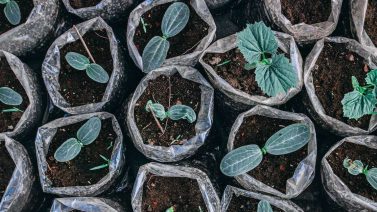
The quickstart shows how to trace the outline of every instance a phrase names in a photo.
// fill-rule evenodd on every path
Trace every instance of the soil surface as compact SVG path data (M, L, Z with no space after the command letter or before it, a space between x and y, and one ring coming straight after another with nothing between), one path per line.
M364 28L368 35L371 39L373 43L377 46L377 28L376 24L377 20L377 0L369 0L366 14Z
M186 141L196 135L195 128L196 122L190 123L186 120L181 120L175 121L167 119L160 121L162 128L166 129L163 135L157 125L151 113L146 111L145 107L148 100L152 100L155 104L157 102L161 104L165 107L165 111L168 111L169 107L169 77L163 75L150 82L146 89L135 105L135 120L144 142L146 144L161 146L182 145ZM200 85L194 82L184 79L177 73L170 77L171 93L170 105L183 104L191 107L198 116L201 104L201 92Z
M369 70L362 57L353 52L352 52L347 49L345 44L326 43L316 63L314 70L312 71L314 84L316 93L325 111L328 115L352 126L361 128L367 130L371 116L367 115L357 120L351 120L343 116L343 107L341 102L346 93L353 91L351 79L352 75L356 77L361 85L365 85L365 80L366 74Z
M345 183L352 192L360 195L370 199L377 202L377 192L368 182L365 175L361 174L356 176L349 174L346 168L343 167L343 160L347 157L352 160L361 160L364 165L368 165L369 169L373 168L377 168L377 150L369 148L363 145L361 145L345 142L332 152L327 158L328 161L335 174Z
M72 8L76 9L90 7L95 6L103 0L70 0L70 4Z
M0 143L0 200L1 200L7 187L10 180L12 176L13 172L15 168L15 165L7 150L5 146L5 142L3 141L1 142Z
M106 89L107 84L98 83L87 76L86 72L74 69L66 62L65 55L69 52L74 52L82 54L89 58L89 56L80 40L67 44L60 49L61 57L61 68L59 78L60 88L60 92L66 101L72 105L70 106L79 106L87 104L100 102ZM113 71L113 60L111 54L109 41L106 30L98 30L96 31L90 31L83 35L84 40L95 60L97 64L103 67L110 77Z
M152 175L148 175L143 187L143 200L142 207L144 212L165 212L169 208L173 206L175 211L184 212L195 212L204 211L208 211L204 201L198 184L196 180L187 178L173 177L163 177Z
M91 171L89 169L106 163L100 156L100 154L109 159L111 158L112 150L111 145L114 144L116 138L116 134L113 130L111 119L102 120L102 127L98 138L91 144L82 148L78 156L72 160L64 163L59 162L54 159L54 154L58 147L69 138L76 137L77 130L88 120L71 125L59 128L52 141L47 154L47 161L49 168L46 173L48 178L52 181L52 185L55 187L78 186L85 186L95 184L109 172L109 168Z
M23 111L27 108L29 104L29 100L27 95L25 91L20 82L19 82L5 58L0 58L0 87L7 87L11 88L17 92L22 96L23 102L18 106L10 106L0 102L0 132L13 131L23 114L23 112L1 112L2 110L9 109L15 107Z
M286 181L294 175L294 172L298 165L307 155L307 145L297 151L290 154L277 156L269 154L265 155L260 165L253 170L248 172L249 175L269 186L275 188L285 194L286 188ZM275 133L285 127L295 123L296 122L290 120L278 119L256 115L245 118L235 137L234 149L235 148L251 144L256 144L261 148L265 145L266 141Z
M327 21L331 13L331 0L281 0L282 12L285 17L290 20L293 25L301 23L312 24L318 23L322 22Z
M259 200L258 200L244 196L239 196L233 195L230 203L228 207L227 212L246 212L257 211ZM276 207L271 204L272 208L274 212L282 212L284 211Z
M168 39L170 46L167 56L167 58L170 58L185 54L192 53L200 42L208 33L209 26L205 23L190 5L188 0L183 1L178 1L186 3L190 9L190 17L188 23L184 29L177 35ZM155 36L162 36L161 27L161 23L166 10L173 3L167 3L155 7L143 14L142 17L147 25L146 28L147 33L144 32L143 27L140 20L140 25L136 29L134 39L135 45L138 49L141 56L145 47L150 40Z
M0 10L1 8L0 15L0 35L10 30L11 29L16 27L23 23L28 19L29 15L34 7L33 0L16 0L20 8L21 15L21 19L20 24L15 26L15 25L10 24L5 15L3 11L5 6L5 4L0 4Z

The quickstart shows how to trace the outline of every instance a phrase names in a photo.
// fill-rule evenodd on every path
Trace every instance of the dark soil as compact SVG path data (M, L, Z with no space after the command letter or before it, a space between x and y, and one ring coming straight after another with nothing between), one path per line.
M0 58L0 87L9 87L16 91L22 96L23 100L22 104L18 106L11 106L4 104L0 102L0 111L5 109L9 109L15 107L23 111L27 108L29 104L29 100L27 95L25 91L20 82L19 82L5 58ZM7 113L0 112L0 132L13 131L23 114L23 112L5 112Z
M293 176L294 172L298 165L307 155L307 145L299 150L290 154L277 156L268 154L264 156L260 165L248 173L251 176L267 185L285 193L286 189L286 181ZM261 148L265 145L266 141L275 133L286 126L296 123L294 121L281 119L276 119L257 115L245 118L241 126L236 135L235 139L234 148L236 148L251 144L256 144Z
M10 180L12 176L13 172L15 168L15 165L7 150L5 146L5 142L3 141L4 142L0 142L0 200L1 200L7 187Z
M343 167L343 160L347 157L352 160L361 160L364 165L368 165L369 169L373 168L377 168L377 150L369 148L363 145L353 144L354 143L345 142L330 154L327 159L334 172L348 187L352 192L360 195L370 199L377 202L377 192L368 182L365 175L361 174L356 176L349 174L346 168Z
M345 44L326 43L317 61L316 66L312 72L313 74L313 80L316 93L325 111L328 115L352 126L361 128L367 130L371 116L369 115L363 117L357 120L351 120L343 116L343 108L341 101L346 93L353 91L351 77L355 76L361 84L364 84L367 71L369 70L365 63L363 58L347 49Z
M59 78L60 88L60 92L66 101L72 105L70 106L79 106L87 104L100 102L106 89L107 84L98 83L88 77L85 71L80 71L73 68L66 62L65 55L69 52L74 52L82 54L89 58L89 56L80 40L78 40L62 47L60 51L61 55L61 68ZM113 70L113 60L111 54L109 41L106 30L98 30L96 31L90 31L83 35L84 40L95 60L97 64L101 65L111 77Z
M91 171L88 170L99 165L106 163L100 156L101 154L110 160L113 148L108 147L115 142L116 134L113 130L111 119L107 119L102 121L102 126L101 131L97 139L92 144L83 147L81 151L77 157L70 161L65 163L57 162L54 158L54 154L58 147L69 138L76 137L76 133L78 130L87 120L71 125L59 128L52 141L46 158L49 168L47 171L47 177L51 180L54 187L79 186L85 186L95 184L109 172L109 168Z
M143 201L142 205L143 209L142 211L155 212L165 212L169 208L173 206L175 211L184 212L200 212L199 206L203 212L208 210L205 204L198 184L196 180L187 178L173 177L162 177L153 175L149 175L147 178L143 188Z
M192 123L187 122L187 120L172 121L167 119L163 121L160 121L162 127L165 128L167 122L167 127L165 133L162 135L151 113L146 111L145 107L148 100L152 100L154 103L157 102L163 105L167 111L169 107L169 77L163 75L150 82L148 86L135 105L135 120L144 142L146 144L161 146L181 145L196 134L195 127L196 122ZM194 82L182 78L178 73L170 77L171 89L171 105L182 104L189 106L193 109L198 116L201 104L201 92L200 85Z
M28 19L29 15L34 7L33 0L16 0L20 8L21 14L21 20L19 25L23 23ZM3 11L5 6L4 4L0 4L0 35L8 31L13 28L17 27L18 25L15 26L9 23Z
M95 6L103 0L70 0L70 4L72 8L77 9L89 7Z
M293 25L301 23L312 24L318 23L322 22L327 21L331 13L331 0L281 0L282 12L285 17L290 20Z
M371 39L373 43L377 46L377 27L375 23L376 23L377 19L377 0L369 0L366 14L364 27L368 35Z
M228 207L227 212L246 212L257 211L259 200L258 200L244 196L239 196L233 195L230 203ZM282 212L284 211L276 207L271 204L272 208L274 212Z
M177 35L173 37L168 39L170 44L170 48L168 52L167 58L171 58L177 56L185 54L192 53L203 38L207 35L209 27L200 17L190 5L188 0L183 1L178 1L186 3L190 9L190 17L188 23L184 29ZM161 23L166 10L173 3L167 3L155 7L143 14L142 17L147 25L147 33L145 33L142 26L141 21L135 32L134 41L135 45L138 49L141 55L145 47L150 40L155 36L162 36L161 27Z

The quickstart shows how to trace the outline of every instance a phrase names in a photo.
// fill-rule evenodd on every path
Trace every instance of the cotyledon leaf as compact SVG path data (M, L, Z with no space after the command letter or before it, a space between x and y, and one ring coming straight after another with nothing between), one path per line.
M152 109L156 117L160 119L161 121L165 119L167 116L164 106L158 103L154 103L150 100L149 100L146 105L145 110L146 108L146 111L150 112L150 109Z
M258 203L257 212L273 212L272 208L269 202L265 200L262 200Z
M86 72L89 77L93 80L99 83L107 83L109 79L109 75L108 74L100 65L93 63L87 66L89 67L86 68Z
M148 73L153 70L160 67L166 59L168 51L170 46L169 42L165 39L159 36L155 36L150 40L146 46L143 51L142 57L143 63L143 68L144 72Z
M14 106L19 105L21 104L23 100L21 95L12 89L8 87L1 87L0 90L0 101L5 104L8 105L12 105Z
M87 145L91 144L98 136L100 132L101 128L101 120L97 117L92 117L83 125L80 128L77 133L77 137L80 141L82 144Z
M69 65L75 69L80 70L84 70L89 66L90 62L90 60L85 56L81 54L74 52L68 52L65 56L65 58Z
M180 2L176 2L169 6L165 13L162 21L161 28L163 35L168 38L176 35L182 31L189 21L190 13L189 7L184 3Z
M19 6L17 2L13 0L10 0L6 5L4 9L4 13L9 22L13 25L17 25L20 23L21 19L21 12Z
M67 140L55 151L54 156L55 159L60 162L65 162L69 161L73 159L80 153L82 147L82 143L81 145L76 138L71 138Z
M192 123L196 121L196 114L194 110L190 107L185 105L174 105L168 110L167 115L170 119L175 120L185 119L190 123Z
M369 170L368 170L366 174L366 176L367 180L374 189L377 190L377 168L373 168Z
M362 162L363 161L357 160L352 161L351 159L346 158L343 162L343 166L347 169L350 174L355 175L355 176L360 174L363 173L364 166Z

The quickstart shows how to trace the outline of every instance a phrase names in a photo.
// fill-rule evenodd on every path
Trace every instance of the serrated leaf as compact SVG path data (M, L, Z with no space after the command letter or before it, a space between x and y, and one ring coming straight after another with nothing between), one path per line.
M23 100L21 95L12 89L8 87L1 87L0 90L0 101L5 104L7 105L11 105L16 106L21 104Z
M362 94L358 91L355 90L346 94L345 95L341 102L343 106L343 116L352 119L358 119L366 115L373 113L375 109L377 102L377 100L373 93L373 91L368 91L367 90L365 94Z
M190 107L185 105L174 105L168 110L167 115L170 119L175 120L185 119L190 123L192 123L196 121L196 114L194 110Z
M99 134L101 130L101 120L97 117L92 117L83 125L80 128L77 133L77 137L80 141L82 144L87 145L91 144L94 140L95 141Z
M109 75L108 74L100 65L93 63L86 68L86 72L89 77L93 80L99 83L107 83L109 79Z
M377 85L377 69L373 70L371 70L371 71L367 73L367 75L365 79L367 84L372 85Z
M377 168L373 168L369 170L368 169L366 176L367 180L372 187L376 190L377 190Z
M343 161L344 168L345 167L348 171L349 173L353 175L358 175L362 173L363 173L364 166L362 162L359 160L353 160L355 161L349 160L348 163L349 161L349 166L347 167L345 166L345 162Z
M18 3L13 0L12 0L7 3L4 9L4 13L9 22L13 25L17 25L20 23L21 19L21 13Z
M144 49L142 56L143 64L143 71L147 73L148 73L153 70L160 67L166 59L170 44L167 40L161 37L157 36L155 36L149 41L147 45Z
M272 208L269 202L265 200L262 200L258 203L257 212L273 212Z
M76 138L71 138L67 140L55 151L54 156L55 159L60 162L65 162L69 161L73 159L80 153L82 146L78 141Z
M257 145L253 144L252 145L248 145L240 147L231 151L227 154L225 156L222 160L220 165L220 169L224 175L232 177L235 176L246 173L251 170L258 166L261 162L263 158L263 154L261 150Z
M167 114L166 114L164 106L158 103L154 103L150 100L149 100L146 105L145 110L146 108L146 111L150 112L150 108L152 109L156 117L160 119L161 121L165 119L167 116Z
M80 70L85 70L90 64L90 60L85 56L81 54L74 52L68 52L65 56L65 58L69 65L75 69Z
M162 21L161 28L163 35L168 38L176 35L182 31L188 23L190 15L190 11L188 6L184 3L180 2L176 2L169 6L165 13Z

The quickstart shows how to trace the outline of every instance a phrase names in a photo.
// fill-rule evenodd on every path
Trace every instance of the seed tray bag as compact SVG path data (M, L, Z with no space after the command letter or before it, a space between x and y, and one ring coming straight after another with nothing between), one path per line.
M349 189L333 171L330 165L327 160L327 158L331 153L345 142L353 143L359 145L363 145L368 147L377 151L377 136L354 136L352 137L348 137L343 139L334 145L325 155L322 160L321 165L321 176L324 188L326 192L330 197L334 201L348 211L377 211L377 202L354 193Z
M240 114L233 125L228 139L227 148L228 152L233 150L236 135L243 122L244 118L255 115L281 119L291 120L307 124L310 128L311 137L307 146L308 153L305 159L296 167L294 175L286 181L286 192L283 193L257 180L246 173L235 177L236 180L246 189L271 194L283 198L290 199L296 197L308 187L314 179L317 154L317 147L316 134L314 125L309 118L302 114L287 112L276 109L266 106L262 106L258 105L250 110Z
M56 198L53 202L50 212L69 212L73 210L84 211L107 212L124 212L123 208L116 202L112 201L113 200L103 198L87 197L69 197L67 198Z
M124 150L122 142L123 142L123 135L119 125L114 115L106 112L100 112L98 113L84 114L57 119L42 126L38 130L35 142L38 166L40 183L44 192L54 194L61 196L96 196L108 190L119 176L122 171L125 160L123 154ZM50 143L51 143L54 136L57 131L57 128L70 125L84 121L92 117L97 117L103 120L111 118L114 132L118 135L113 145L113 151L110 160L109 169L109 173L98 182L94 184L87 186L54 187L51 181L46 174L48 168L47 165L46 157L48 153Z
M372 115L370 122L368 131L361 129L362 128L353 127L332 117L327 115L320 101L315 92L315 87L314 87L312 71L313 71L316 65L317 60L324 46L324 42L338 43L342 43L347 44L347 48L360 56L364 58L368 65L372 68L377 68L376 64L377 62L377 56L373 56L368 50L355 41L347 38L339 37L331 37L319 40L315 45L310 53L307 57L305 62L304 71L304 82L306 89L310 102L307 108L309 112L312 116L316 122L324 128L329 130L332 132L341 136L345 136L365 134L369 134L375 130L377 126L377 122L376 115Z
M229 0L205 0L205 1L207 5L210 9L216 9L220 8L224 6L231 1Z
M203 21L207 23L209 27L208 33L201 41L196 47L194 51L191 53L171 58L167 58L161 66L178 65L194 66L197 62L201 53L208 47L215 38L216 30L216 26L213 18L204 0L190 0L190 4ZM143 52L139 52L134 43L134 37L136 29L140 23L140 19L143 14L148 11L152 8L159 5L176 1L174 0L160 0L158 1L145 1L136 7L131 13L129 17L127 29L127 42L129 53L137 67L143 70L142 53Z
M133 189L131 196L131 201L132 207L135 212L141 212L142 208L143 186L147 178L147 175L150 174L166 177L181 177L193 179L197 180L199 188L202 194L205 203L209 212L216 212L220 211L220 201L218 196L210 180L206 174L202 171L198 169L184 166L167 165L159 163L152 162L147 164L140 167L136 177L135 183Z
M229 105L233 106L235 110L244 110L244 108L250 108L251 106L259 104L272 106L284 104L285 103L294 96L301 91L303 84L303 63L301 55L293 38L289 35L284 33L274 32L277 38L279 48L290 55L290 60L297 74L298 83L297 83L296 87L290 89L287 94L280 94L275 97L267 97L256 95L252 95L232 87L227 81L220 77L212 67L204 61L203 57L209 53L224 53L236 48L237 48L236 39L237 39L236 34L231 35L217 41L204 51L200 58L199 62L204 68L209 79L216 89L229 98L221 98L221 102L224 102Z
M0 35L0 49L11 53L18 56L24 56L28 53L32 52L36 48L44 45L50 35L51 37L58 19L59 4L58 0L33 0L34 7L28 17L27 21L8 31Z
M40 123L43 115L42 92L38 80L34 71L32 70L18 58L14 55L8 52L0 50L0 58L5 59L8 63L13 72L21 84L25 91L27 95L29 101L29 105L25 110L19 121L12 131L4 132L0 133L0 137L3 137L5 135L17 139L23 139L35 130Z
M0 211L21 211L27 209L31 203L32 195L33 195L31 191L35 180L32 163L26 150L20 143L6 136L2 137L4 138L0 138L0 142L5 142L5 146L10 156L14 162L15 166L11 179L0 201Z
M126 122L130 136L136 148L148 158L161 162L175 162L191 156L204 144L213 122L214 95L214 91L210 84L205 79L196 69L186 66L167 66L152 71L144 77L136 89L130 101L129 101L127 110L123 109L124 117L127 117ZM182 145L173 145L169 147L149 145L144 143L135 120L134 111L136 103L148 86L148 82L153 80L162 75L169 76L176 74L177 72L183 78L200 84L201 94L201 99L200 110L197 116L195 127L196 135L188 140Z
M124 88L125 74L125 63L123 53L112 29L102 18L98 17L76 25L76 26L82 36L84 36L88 31L97 30L101 30L103 29L107 31L107 35L109 39L111 55L113 60L113 70L107 85L106 91L103 95L101 102L93 103L74 107L69 104L60 93L59 75L61 66L60 61L61 56L60 53L60 49L67 44L80 39L73 27L56 39L49 49L42 65L42 76L46 87L53 104L65 112L71 114L79 114L103 111L113 107L117 100L121 99Z

